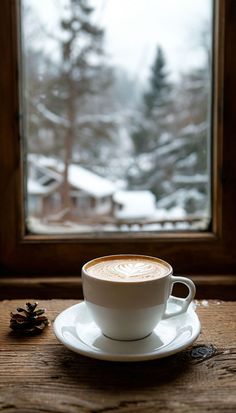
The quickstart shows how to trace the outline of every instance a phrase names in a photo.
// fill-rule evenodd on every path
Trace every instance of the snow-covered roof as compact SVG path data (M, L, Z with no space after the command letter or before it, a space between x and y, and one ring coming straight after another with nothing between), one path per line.
M125 219L135 219L140 218L138 219L150 217L154 214L156 209L155 204L155 197L153 193L147 190L141 191L117 191L113 197L114 201L122 205L122 209L115 212L116 218Z
M117 187L115 183L92 172L85 168L75 164L70 164L68 170L68 180L71 186L79 190L81 190L96 198L104 197L111 195L116 191ZM28 157L29 161L35 163L39 166L46 168L50 168L58 173L62 174L64 169L64 165L62 161L59 160L52 157L47 157L33 154L29 154Z
M27 183L27 192L31 195L44 195L48 194L52 192L52 190L51 186L46 186L39 183L34 179L28 178Z
M72 186L76 188L84 191L97 198L112 195L116 189L116 185L112 182L84 168L73 164L69 166L68 176L69 182Z
M27 190L30 195L46 195L52 193L55 189L59 187L63 179L61 174L53 170L46 167L40 163L35 155L29 155L28 159L29 161L28 175L27 184Z

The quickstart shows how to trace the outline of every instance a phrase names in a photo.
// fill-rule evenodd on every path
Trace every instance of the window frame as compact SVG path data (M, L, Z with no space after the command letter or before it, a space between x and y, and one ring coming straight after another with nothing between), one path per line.
M0 43L3 63L0 68L0 90L3 104L0 109L0 133L2 145L0 156L0 188L2 195L0 211L0 274L11 276L54 276L79 275L83 264L90 259L104 255L127 253L138 253L161 257L171 263L176 273L193 274L232 274L236 272L236 259L233 254L236 244L236 216L234 212L233 204L236 199L236 164L234 157L236 146L234 135L236 128L236 118L233 113L233 101L236 84L236 60L233 49L236 39L236 3L232 0L214 0L215 16L213 58L213 86L214 99L212 111L212 136L212 218L211 230L206 232L189 232L183 231L154 234L143 233L135 234L97 235L96 237L89 235L30 235L26 233L24 214L23 168L24 158L22 147L22 117L19 102L20 63L18 29L18 9L20 2L16 0L2 0L0 19Z

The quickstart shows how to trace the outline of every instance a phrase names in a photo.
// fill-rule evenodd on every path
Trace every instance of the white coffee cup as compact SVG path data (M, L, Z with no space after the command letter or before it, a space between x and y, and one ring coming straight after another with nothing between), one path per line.
M103 257L98 258L88 262L82 267L82 279L84 298L91 313L93 319L104 335L110 338L118 340L137 340L148 336L158 324L161 320L169 318L186 312L195 295L195 285L190 279L178 276L173 276L173 270L170 264L158 258L141 255L133 255L123 254ZM183 283L189 288L189 295L185 298L180 298L171 296L171 301L177 304L176 311L172 313L168 313L166 308L174 283Z

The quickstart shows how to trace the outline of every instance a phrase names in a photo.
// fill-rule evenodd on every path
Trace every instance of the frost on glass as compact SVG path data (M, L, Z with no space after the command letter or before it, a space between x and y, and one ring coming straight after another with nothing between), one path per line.
M107 0L22 0L22 30L24 127L27 168L26 208L28 230L35 233L147 231L190 230L207 230L210 220L210 157L209 148L211 124L211 62L212 4L210 0Z

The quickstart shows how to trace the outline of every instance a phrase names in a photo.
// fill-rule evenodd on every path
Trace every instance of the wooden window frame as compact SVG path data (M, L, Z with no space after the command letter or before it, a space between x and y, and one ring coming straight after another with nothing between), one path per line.
M21 124L21 116L19 102L19 70L17 14L18 0L2 0L0 7L0 48L1 52L0 85L1 106L0 111L0 132L1 140L0 163L0 189L1 193L0 214L0 273L3 277L76 276L80 274L82 264L88 260L98 256L125 253L137 253L162 257L172 264L176 273L191 275L236 274L236 215L235 211L236 189L236 138L236 117L234 113L234 100L236 88L236 55L233 48L236 43L236 2L232 0L215 0L216 21L215 25L214 56L214 80L213 133L212 176L212 206L213 218L210 232L169 232L157 234L118 234L114 236L65 236L51 235L53 236L32 235L26 234L24 222L23 167Z

